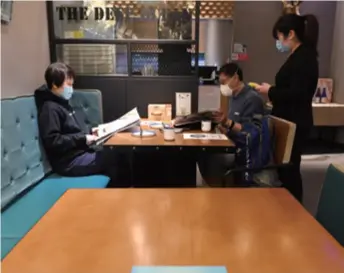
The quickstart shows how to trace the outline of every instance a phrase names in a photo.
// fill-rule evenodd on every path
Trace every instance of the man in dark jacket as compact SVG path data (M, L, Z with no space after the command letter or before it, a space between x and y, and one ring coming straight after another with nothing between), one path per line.
M87 131L87 127L84 122L83 113L76 113L70 105L69 100L73 94L73 86L75 75L72 69L67 65L63 63L53 63L46 69L45 76L46 84L35 91L35 99L38 110L39 132L49 161L54 171L62 175L71 176L84 176L96 174L104 174L110 176L111 184L114 184L116 173L113 160L106 158L104 151L96 151L90 147L94 142L97 136Z

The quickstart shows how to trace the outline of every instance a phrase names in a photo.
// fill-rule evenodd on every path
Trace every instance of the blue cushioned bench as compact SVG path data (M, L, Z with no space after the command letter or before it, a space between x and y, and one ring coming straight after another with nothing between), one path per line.
M11 250L54 204L69 188L105 188L110 180L107 176L97 175L85 177L62 177L52 172L40 143L37 120L37 110L33 96L1 100L1 168L1 260L5 257ZM86 124L90 129L102 122L102 102L100 90L76 90L71 101L75 111L84 111L87 117Z

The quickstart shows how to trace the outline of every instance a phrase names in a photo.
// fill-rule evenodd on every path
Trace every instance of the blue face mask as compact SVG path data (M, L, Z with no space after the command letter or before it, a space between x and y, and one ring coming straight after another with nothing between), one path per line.
M283 44L280 40L276 40L276 47L279 52L288 52L290 51L290 47L286 45Z
M71 86L64 86L63 93L62 91L61 95L64 99L68 100L72 97L74 90L73 92L73 87Z

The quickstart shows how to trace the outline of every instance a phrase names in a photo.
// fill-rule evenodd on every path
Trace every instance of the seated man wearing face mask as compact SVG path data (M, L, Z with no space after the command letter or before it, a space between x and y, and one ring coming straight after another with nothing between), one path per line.
M258 93L248 85L243 82L243 73L240 67L234 63L228 63L221 67L219 72L220 90L222 95L228 97L229 103L229 109L228 113L220 113L215 120L220 124L220 130L230 135L242 131L242 124L248 121L254 117L254 115L264 115L264 102ZM223 175L234 163L234 154L218 154L204 157L199 162L199 168L204 180L211 186L217 186L221 185Z
M60 175L71 176L84 176L96 174L101 174L108 175L111 180L110 184L114 185L116 173L114 162L105 158L105 151L96 151L90 146L94 143L96 136L89 132L84 121L83 113L76 113L69 103L69 99L73 96L73 86L75 75L71 67L63 63L53 63L46 69L45 74L46 84L35 91L35 99L38 110L38 119L40 136L48 158L53 170Z

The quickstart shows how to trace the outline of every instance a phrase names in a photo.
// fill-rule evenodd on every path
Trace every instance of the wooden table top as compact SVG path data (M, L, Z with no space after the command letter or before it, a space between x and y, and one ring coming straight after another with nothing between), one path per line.
M60 273L64 272L83 273L130 273L133 265L215 265L226 266L228 273L344 273L344 250L285 189L209 189L123 189L69 190L15 248L2 262L2 273Z
M155 130L156 132L156 136L139 138L140 137L133 137L130 132L125 132L116 134L103 144L106 146L186 146L215 147L235 147L235 145L230 139L224 140L213 140L191 139L183 139L183 133L175 134L175 141L164 141L163 133L159 130ZM201 131L185 131L185 133L201 133Z

